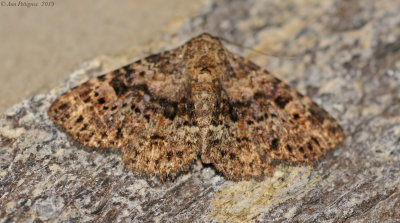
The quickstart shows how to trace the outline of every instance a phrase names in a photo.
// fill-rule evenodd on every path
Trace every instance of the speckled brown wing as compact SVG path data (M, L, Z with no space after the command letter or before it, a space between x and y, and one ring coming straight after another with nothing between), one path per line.
M104 75L92 79L68 91L56 99L49 110L49 117L77 141L88 147L99 149L111 148L122 149L124 163L139 173L145 173L149 175L169 175L173 177L180 170L187 168L197 155L195 143L191 141L196 139L196 132L184 123L189 122L186 93L187 84L187 76L182 73L184 64L180 57L183 49L179 48L174 50L147 57L136 62Z
M182 170L186 170L199 154L202 163L212 163L226 178L234 180L260 178L271 171L276 160L299 163L308 163L317 159L328 150L336 146L344 137L342 130L336 121L325 111L310 100L253 63L228 52L218 40L208 34L202 34L193 38L180 48L148 57L112 72L92 79L60 96L52 105L49 111L50 118L83 145L98 149L110 148L121 149L123 162L138 173L174 177Z
M323 109L314 103L307 97L302 95L286 84L251 62L235 55L231 55L229 63L230 69L221 78L223 89L219 125L213 126L214 131L210 134L210 143L211 147L209 154L211 163L228 178L235 180L261 177L273 169L272 163L277 160L299 163L309 163L317 159L328 150L336 146L344 137L342 129L334 119Z

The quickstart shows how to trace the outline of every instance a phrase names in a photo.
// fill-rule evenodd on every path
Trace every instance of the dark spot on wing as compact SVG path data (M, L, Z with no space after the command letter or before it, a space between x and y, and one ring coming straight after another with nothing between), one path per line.
M144 92L146 94L151 96L151 94L148 89L148 86L145 84L139 84L132 87L133 92L134 91L138 90Z
M99 76L96 78L100 81L104 81L105 80L105 76L107 75L104 74Z
M146 61L150 63L160 62L160 58L161 58L160 54L153 54L145 58Z
M310 138L319 146L320 146L318 139L317 139L314 137Z
M237 122L239 118L236 111L231 107L229 111L230 117L232 121Z
M278 148L279 140L276 138L274 138L271 143L271 150L276 150Z
M159 139L163 140L166 138L163 136L161 136L157 134L155 134L150 137L152 140Z
M68 104L66 103L62 104L58 107L59 110L63 110L67 108L68 108Z
M173 155L173 152L169 151L167 153L167 160L170 161Z
M78 123L82 122L84 118L83 117L81 114L78 119L77 118L76 123Z
M117 139L122 138L123 134L122 132L122 128L120 126L117 130L117 134L116 137Z
M215 139L211 141L211 145L216 146L220 144L220 140L219 139Z
M134 110L136 114L140 114L141 112L139 108L135 108L135 110Z
M236 141L240 143L240 142L245 141L249 142L250 141L248 137L238 137L237 136Z
M256 92L253 97L254 97L255 100L262 99L264 99L266 97L264 93L262 92Z
M313 118L317 120L320 124L322 124L326 116L326 113L322 108L318 107L318 105L313 102L313 106L312 107L311 105L309 110Z
M182 151L178 151L177 154L178 157L181 158L183 157L183 152Z
M220 153L222 157L225 157L226 153L226 151L224 150L220 150Z
M292 151L292 147L289 145L287 145L286 148L291 154Z
M110 84L113 88L117 96L121 96L125 94L129 89L129 87L125 85L123 79L118 76L115 76L110 82Z
M81 131L83 131L87 129L88 125L85 123L80 130Z
M313 149L313 148L311 144L312 143L308 143L308 148L311 152Z
M286 108L284 107L293 99L289 96L277 96L279 97L275 98L274 102L282 109Z
M105 99L104 98L100 98L99 100L98 98L98 103L100 104L104 104L105 103Z
M177 102L170 102L166 99L160 99L159 102L160 105L164 108L163 115L169 119L172 120L175 118L177 110Z

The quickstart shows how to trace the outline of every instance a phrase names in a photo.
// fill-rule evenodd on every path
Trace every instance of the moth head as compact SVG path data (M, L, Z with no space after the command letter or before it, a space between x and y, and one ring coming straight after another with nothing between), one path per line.
M226 63L227 59L228 52L220 41L216 38L206 33L200 35L191 39L184 47L184 59L188 61L186 62L196 69L214 69L221 64Z

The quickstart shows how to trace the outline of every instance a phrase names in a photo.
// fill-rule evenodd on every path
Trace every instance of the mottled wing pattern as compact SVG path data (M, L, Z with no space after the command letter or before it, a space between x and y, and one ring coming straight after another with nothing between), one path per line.
M211 161L219 171L229 178L235 180L261 177L273 169L272 163L276 160L281 160L289 162L309 163L319 158L323 153L337 145L344 137L342 129L332 117L324 110L311 101L308 97L302 95L286 84L251 62L236 55L231 55L230 62L226 65L232 67L221 78L223 88L220 119L220 125L214 126L210 139L210 152Z
M202 163L211 163L226 177L233 180L259 178L272 171L275 161L284 161L296 163L311 163L344 139L343 131L338 124L328 113L313 102L250 61L229 53L217 39L207 34L201 34L179 48L148 57L109 73L90 80L68 91L55 100L49 110L49 117L80 143L88 147L99 149L113 148L122 150L122 158L125 165L139 173L164 177L175 178L179 171L188 169L193 162L200 157Z
M187 125L189 120L187 99L185 97L187 77L183 72L184 65L181 58L182 48L147 57L136 62L104 75L92 79L68 91L56 99L49 110L49 117L77 141L88 147L100 149L112 148L117 149L122 149L124 163L137 172L158 175L170 175L174 177L176 172L187 168L196 157L197 152L192 141L196 139L196 132Z

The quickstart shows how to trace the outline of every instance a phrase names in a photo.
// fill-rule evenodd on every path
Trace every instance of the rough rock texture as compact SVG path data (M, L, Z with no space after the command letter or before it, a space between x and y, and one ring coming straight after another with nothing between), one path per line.
M189 19L178 29L171 31L174 36L164 48L172 48L201 32L206 31L234 42L278 57L270 57L232 45L231 50L253 60L320 104L341 123L347 137L344 143L313 166L279 166L273 175L260 182L254 181L231 182L216 174L212 167L201 168L172 182L160 182L156 179L138 179L124 169L118 154L104 154L87 151L77 146L48 119L47 110L54 99L64 91L99 73L99 60L88 63L72 75L63 86L45 95L39 95L25 101L8 110L0 120L0 218L2 222L39 221L86 222L130 221L135 222L365 222L400 222L400 216L400 83L400 16L400 2L388 0L376 1L371 0L335 1L302 0L284 1L275 0L233 1L209 1L207 6L195 16Z

